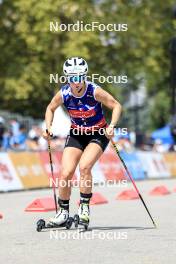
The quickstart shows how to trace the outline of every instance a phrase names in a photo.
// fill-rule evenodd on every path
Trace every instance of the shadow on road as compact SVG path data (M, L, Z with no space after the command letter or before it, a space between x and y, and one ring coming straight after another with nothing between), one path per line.
M155 227L147 227L131 226L91 226L93 227L89 227L90 232L92 230L123 230L127 229L128 231L129 229L136 230L148 230L155 229Z
M151 230L156 228L154 227L147 227L131 226L92 226L87 228L89 229L85 231L83 227L79 227L78 229L73 229L75 228L68 229L71 231L75 230L79 230L79 232L85 232L89 231L98 230L102 231L102 230L106 231L111 230L130 230L128 229L133 230ZM63 227L59 227L57 228L47 228L42 230L42 232L47 232L52 230L53 231L59 230L61 231L65 230L69 231L65 228Z

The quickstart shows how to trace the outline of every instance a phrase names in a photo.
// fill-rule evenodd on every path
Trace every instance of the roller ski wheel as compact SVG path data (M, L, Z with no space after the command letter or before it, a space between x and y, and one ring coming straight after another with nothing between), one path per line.
M66 229L70 229L74 221L73 217L69 217L66 222L60 225L58 225L54 223L47 223L47 225L43 219L38 220L37 224L37 228L36 228L39 233L42 229L46 229L59 228L66 227Z
M79 216L80 215L76 214L74 216L74 222L75 228L78 228L79 222Z
M37 229L36 227L37 232L39 232L43 229L47 227L46 226L45 220L41 219L37 221Z
M79 225L84 227L85 230L87 230L89 225L89 222L86 222L82 220L81 221L78 214L75 214L74 216L74 220L75 228L78 228Z
M66 229L70 229L72 225L72 224L74 221L73 217L69 217L67 220L65 225Z

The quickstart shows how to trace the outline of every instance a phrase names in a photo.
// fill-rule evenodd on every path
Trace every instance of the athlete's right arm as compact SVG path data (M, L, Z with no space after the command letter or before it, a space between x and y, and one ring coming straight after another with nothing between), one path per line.
M46 139L48 139L48 136L52 134L51 128L54 116L54 113L57 108L63 103L62 98L61 91L59 91L53 98L49 104L46 109L45 116L45 122L47 131L44 131L43 136ZM48 130L48 134L47 132Z

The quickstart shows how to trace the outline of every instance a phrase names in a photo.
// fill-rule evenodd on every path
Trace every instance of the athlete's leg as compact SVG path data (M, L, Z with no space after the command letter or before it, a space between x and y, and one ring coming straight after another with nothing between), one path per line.
M70 180L72 179L73 175L81 157L83 151L77 148L71 147L66 147L63 152L61 164L61 174L59 188L59 198L63 200L69 200L71 192Z
M91 193L92 189L92 179L91 170L94 165L98 159L99 159L103 152L102 148L97 144L95 143L89 143L87 147L85 149L82 155L79 163L80 179L80 192L83 193Z
M71 180L76 168L82 154L82 150L72 147L66 147L63 152L61 166L61 175L59 183L59 199L58 197L59 210L57 214L53 217L49 219L50 224L55 224L60 225L66 222L69 216L69 202L71 191L71 187L70 180Z
M92 195L92 177L91 170L93 166L100 157L102 155L103 151L101 147L97 144L92 142L88 144L83 153L81 157L79 165L80 173L80 205L78 210L78 214L80 219L80 222L88 224L89 222L89 216L90 212L89 209L89 205L90 199Z

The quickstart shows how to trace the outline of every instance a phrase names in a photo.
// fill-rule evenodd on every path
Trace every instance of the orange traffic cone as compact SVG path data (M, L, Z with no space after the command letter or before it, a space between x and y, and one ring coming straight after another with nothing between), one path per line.
M53 211L55 210L55 206L54 199L50 197L46 197L44 198L40 198L36 199L30 204L26 207L25 211L28 212L42 212Z
M93 194L90 200L90 205L104 204L109 202L108 201L108 200L101 194L97 192L93 193ZM79 206L80 201L78 201L77 203Z
M97 192L95 194L94 192L90 201L90 205L103 204L108 203L108 200L101 194Z
M121 193L117 195L116 199L119 200L130 200L139 199L139 197L136 191L132 189L130 189L128 190L122 191Z
M173 190L173 192L176 192L176 186Z
M154 196L167 195L171 193L167 188L167 186L166 188L163 184L162 186L158 186L151 190L149 194Z

